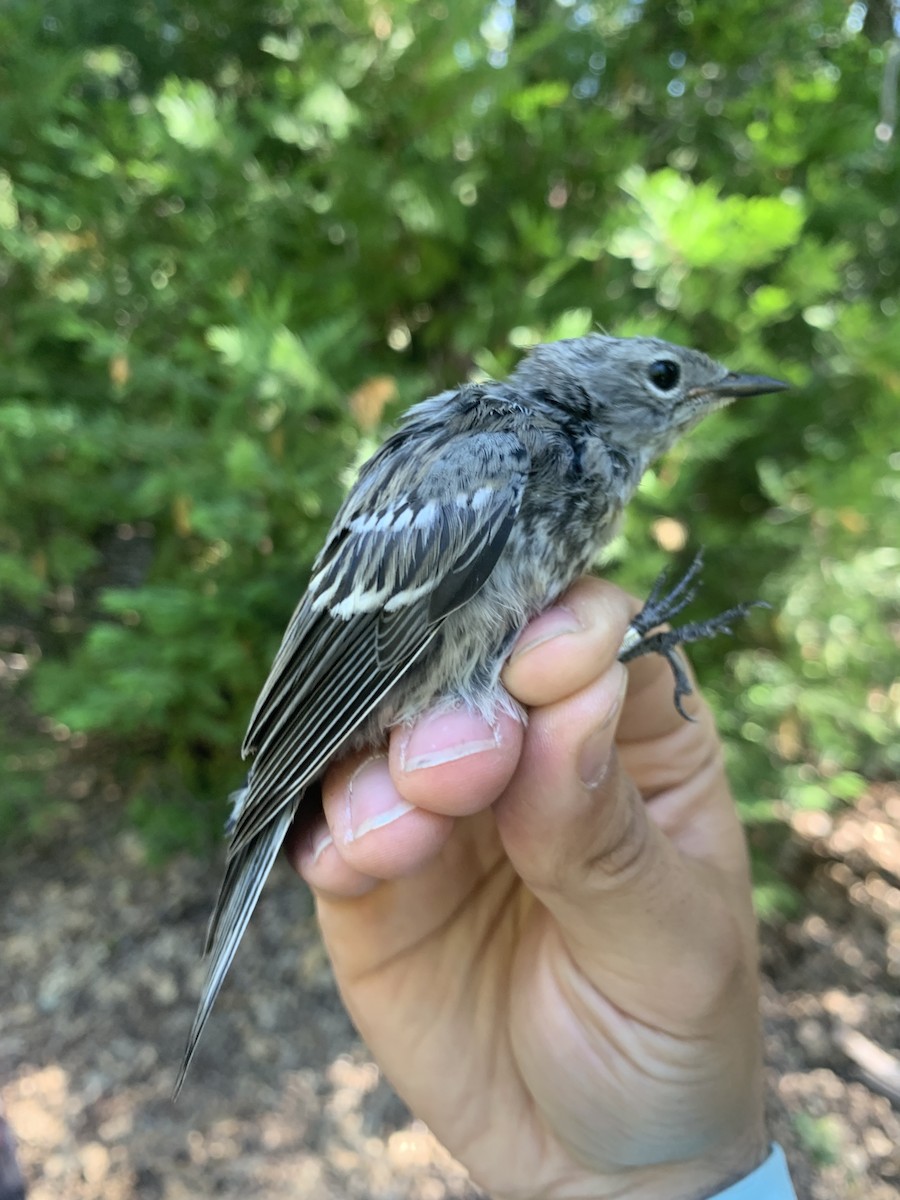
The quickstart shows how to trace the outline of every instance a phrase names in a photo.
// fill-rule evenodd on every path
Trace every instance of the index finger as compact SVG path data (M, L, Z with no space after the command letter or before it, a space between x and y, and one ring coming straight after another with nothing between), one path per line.
M575 694L601 675L618 657L628 626L643 606L639 600L610 582L594 577L585 577L577 581L553 607L528 624L515 645L503 673L503 683L518 701L531 707L542 707ZM645 740L663 737L685 724L674 705L674 678L670 666L659 654L653 653L629 662L629 702L620 722L619 741ZM685 710L694 717L704 707L695 693L685 698ZM694 682L688 665L688 677Z
M555 606L530 623L519 638L503 674L503 682L516 699L534 709L555 704L581 691L602 675L616 659L629 624L642 607L640 601L612 583L595 577L584 577L573 585ZM675 681L671 667L660 654L652 653L628 662L629 684L616 739L622 761L645 799L652 799L693 777L704 765L719 761L719 744L711 712L697 689L689 666L684 664L695 691L683 700L685 709L694 719L689 723L678 713L674 701Z
M583 577L570 587L555 605L529 623L516 642L502 674L502 681L515 699L531 708L544 707L576 694L604 674L617 659L624 636L633 617L640 607L639 603L621 589L597 577Z

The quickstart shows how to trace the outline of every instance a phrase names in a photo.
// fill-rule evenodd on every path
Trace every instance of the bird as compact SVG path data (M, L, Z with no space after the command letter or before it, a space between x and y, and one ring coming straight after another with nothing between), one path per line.
M614 537L624 509L648 466L708 414L741 397L777 392L789 385L764 375L736 373L701 352L652 337L619 338L593 333L535 346L506 379L465 383L415 404L363 467L332 523L250 717L241 753L252 760L246 784L235 793L225 871L206 936L208 970L174 1089L177 1097L206 1022L288 829L331 762L351 751L382 744L389 730L435 708L464 705L492 721L501 710L524 715L499 679L505 659L526 623L554 602ZM655 634L650 631L682 610L694 593L700 558L665 597L660 580L622 643L622 662L651 651L665 655L674 667L677 709L691 687L674 651L678 645L723 631L750 606L741 604L714 619Z

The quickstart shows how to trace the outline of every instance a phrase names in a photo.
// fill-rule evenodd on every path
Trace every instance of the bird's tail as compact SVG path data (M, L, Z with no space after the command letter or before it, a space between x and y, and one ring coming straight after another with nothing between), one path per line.
M198 1042L269 873L274 863L296 810L295 804L288 806L229 860L209 926L205 951L209 956L209 965L201 996L173 1091L173 1100L179 1094Z

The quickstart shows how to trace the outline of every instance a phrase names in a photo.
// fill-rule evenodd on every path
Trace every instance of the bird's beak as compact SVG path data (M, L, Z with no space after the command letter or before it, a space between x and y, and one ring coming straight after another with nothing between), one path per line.
M689 394L692 398L720 400L766 394L788 389L790 385L786 382L762 375L746 374L731 372L717 383L692 389Z

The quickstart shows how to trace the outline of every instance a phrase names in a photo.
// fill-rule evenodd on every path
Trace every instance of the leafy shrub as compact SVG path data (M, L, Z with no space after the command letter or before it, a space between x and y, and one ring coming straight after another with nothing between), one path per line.
M694 3L413 3L339 5L329 0L145 6L20 3L0 10L0 280L0 587L13 625L39 626L43 660L32 673L32 702L64 731L106 735L142 767L135 816L144 825L173 769L193 794L219 797L237 778L240 731L352 464L399 406L478 371L504 372L533 341L602 327L693 343L734 364L790 377L797 390L718 414L647 477L613 557L622 579L639 592L683 544L707 546L707 610L761 594L774 606L731 646L717 640L694 655L730 740L738 795L758 821L798 804L850 799L864 778L897 770L891 623L897 612L896 506L900 461L889 453L900 368L898 161L878 109L884 58L876 12L828 0L776 5L738 0L723 23L714 9Z

